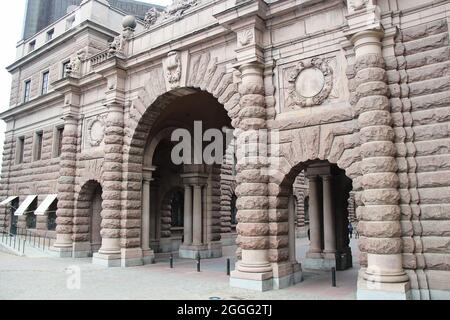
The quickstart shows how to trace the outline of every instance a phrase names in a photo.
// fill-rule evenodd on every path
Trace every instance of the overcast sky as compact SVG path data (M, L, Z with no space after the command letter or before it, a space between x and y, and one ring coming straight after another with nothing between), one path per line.
M4 69L9 65L14 62L16 54L16 45L21 37L23 25L26 0L9 0L0 14L0 30L3 30L1 42L2 46L0 53L0 112L5 111L9 105L9 101L11 82L10 74ZM2 160L5 124L1 119L0 122L0 165ZM143 2L152 3L165 6L173 2L171 0L154 0L150 1L146 0L139 0Z

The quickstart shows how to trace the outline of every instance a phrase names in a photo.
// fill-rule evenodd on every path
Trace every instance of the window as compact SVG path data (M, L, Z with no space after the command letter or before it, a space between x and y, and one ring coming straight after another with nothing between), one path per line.
M30 52L34 51L36 46L36 42L34 39L33 41L29 43L29 48L28 46L29 52Z
M42 78L42 87L41 94L44 95L48 93L49 81L49 72L47 71L43 73Z
M62 78L66 78L67 76L67 70L69 66L70 62L71 61L67 61L63 63L62 68Z
M55 231L57 223L56 222L57 214L56 216L57 209L57 205L58 201L56 199L49 208L47 212L47 229L50 231Z
M31 80L27 80L25 83L24 94L24 103L28 102L29 100L30 102L31 88Z
M25 138L23 137L21 137L17 139L16 146L16 164L20 164L23 163L24 150L24 146Z
M38 161L41 160L42 156L42 148L43 136L43 132L39 132L35 134L35 138L34 153L34 161Z
M58 127L60 128L56 128L54 139L54 149L53 156L56 157L60 157L62 152L62 141L63 137L64 127Z
M75 16L71 16L73 17L69 17L66 21L66 30L68 30L73 27L75 20Z
M54 29L52 29L48 31L47 34L46 40L47 42L53 39L54 33Z
M37 208L37 197L28 208L26 212L26 227L29 229L36 229L36 217L35 213L34 213Z

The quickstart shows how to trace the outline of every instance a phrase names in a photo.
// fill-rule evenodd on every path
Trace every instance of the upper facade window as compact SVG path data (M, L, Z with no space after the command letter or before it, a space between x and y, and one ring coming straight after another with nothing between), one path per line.
M47 71L43 73L42 78L42 87L41 94L44 95L48 93L49 85L49 72Z
M31 52L35 50L36 45L36 41L34 39L33 41L29 43L28 51Z
M42 152L43 136L43 132L37 132L35 135L35 139L34 144L35 142L34 149L34 161L38 161L42 159Z
M30 101L31 91L31 80L27 80L26 82L25 80L24 93L24 103Z
M24 150L25 138L23 137L21 137L17 139L16 146L16 155L15 160L16 158L16 164L22 164L24 159Z
M46 40L47 42L52 40L54 35L54 29L52 29L48 31L46 36Z
M66 78L67 76L67 70L69 66L70 62L71 61L67 61L63 63L62 70L62 78Z

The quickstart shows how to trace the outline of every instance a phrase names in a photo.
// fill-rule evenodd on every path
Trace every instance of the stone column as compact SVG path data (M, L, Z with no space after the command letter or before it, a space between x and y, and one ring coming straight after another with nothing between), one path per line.
M153 263L154 259L154 253L150 246L150 240L151 218L151 200L150 195L151 191L152 171L144 168L143 177L142 202L142 216L141 220L142 225L141 236L141 244L143 255L144 263L146 264Z
M192 186L190 185L185 185L184 200L184 245L191 245L193 240L193 197Z
M267 157L259 155L259 151L267 147L267 143L260 142L260 130L265 128L265 93L263 75L263 66L258 63L245 63L240 68L242 82L240 88L241 95L240 105L241 109L239 123L233 123L236 127L238 164L236 181L238 185L236 189L238 216L239 222L237 227L238 235L238 242L242 251L242 259L236 264L236 270L232 273L230 281L231 286L262 291L273 289L272 277L273 277L272 267L269 261L269 221L268 178L265 168Z
M295 198L291 195L289 199L288 209L289 219L288 217L289 229L289 258L291 262L296 262L296 245L295 222L296 216L297 214L295 208L295 202L294 204Z
M122 150L123 144L124 112L123 105L118 103L113 102L108 105L108 114L106 122L105 137L105 154L102 178L103 182L102 207L102 228L101 232L102 240L102 245L98 253L94 254L94 263L111 267L121 266L121 250L120 241L121 219L122 167L123 157Z
M322 176L323 190L323 206L324 240L324 257L327 259L335 259L336 248L335 215L333 195L332 186L332 175L326 175Z
M361 221L358 227L361 234L360 248L367 253L367 268L363 273L358 284L358 298L383 298L388 291L389 297L403 299L408 298L409 286L409 279L402 267L402 248L399 201L399 180L397 175L396 150L388 97L389 91L386 82L385 63L382 54L381 47L382 31L362 31L352 37L356 55L356 62L354 67L356 86L356 96L358 100L355 107L360 128L362 164L361 164L363 193L362 198L364 205L360 210Z
M56 251L60 257L65 257L72 256L73 243L72 238L73 218L74 214L75 196L76 159L77 149L78 117L77 115L69 112L63 116L64 122L64 127L60 160L60 176L57 183L58 199L56 237L52 250Z
M202 243L202 186L200 185L194 185L193 188L193 244L196 245L201 245Z
M309 201L310 230L310 246L308 254L307 253L308 258L321 258L321 254L322 250L321 245L321 232L320 213L319 192L318 180L318 176L309 176L309 194L310 192Z

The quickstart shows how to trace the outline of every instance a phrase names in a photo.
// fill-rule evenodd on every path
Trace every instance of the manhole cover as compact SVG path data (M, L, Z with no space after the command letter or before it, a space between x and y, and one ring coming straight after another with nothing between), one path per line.
M209 300L223 300L219 297L210 297Z

